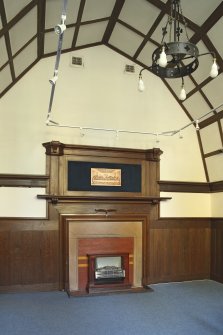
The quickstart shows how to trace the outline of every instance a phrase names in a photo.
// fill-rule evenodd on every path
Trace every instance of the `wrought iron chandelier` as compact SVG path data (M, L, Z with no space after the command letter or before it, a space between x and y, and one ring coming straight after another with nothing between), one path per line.
M156 75L162 78L181 78L182 82L179 98L181 100L186 100L186 92L184 86L184 77L190 75L198 68L199 64L198 57L209 54L213 55L213 63L211 67L210 76L214 79L218 74L218 66L216 62L216 57L214 52L209 52L200 54L197 46L189 41L187 29L187 23L185 17L183 16L181 4L180 0L172 0L170 11L165 27L162 28L162 39L159 47L156 48L152 55L152 64L150 67L144 68L140 71L138 88L141 93L145 89L142 77L142 72L147 69L154 73ZM186 41L185 43L180 40L183 34L185 35Z

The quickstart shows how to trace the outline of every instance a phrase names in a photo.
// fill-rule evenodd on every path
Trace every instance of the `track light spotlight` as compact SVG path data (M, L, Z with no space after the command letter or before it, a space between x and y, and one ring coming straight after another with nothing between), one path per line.
M57 35L61 35L66 29L65 20L66 20L66 16L64 15L62 15L61 18L61 24L57 24L54 29L54 30Z
M59 77L55 75L54 77L49 80L50 84L55 85L58 78Z
M199 121L197 119L195 123L195 125L196 123L195 128L198 132L200 130Z

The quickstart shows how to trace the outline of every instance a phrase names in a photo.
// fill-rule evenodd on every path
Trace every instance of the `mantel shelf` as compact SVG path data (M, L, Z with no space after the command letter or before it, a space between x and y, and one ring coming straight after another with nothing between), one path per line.
M37 195L38 200L39 199L44 199L51 202L53 204L61 203L66 202L71 202L75 203L80 202L92 202L96 201L105 202L114 202L127 203L132 202L145 203L152 204L154 205L159 203L162 201L164 201L172 199L171 197L159 197L155 196L141 197L125 197L117 196L119 197L109 196L73 196L51 195L41 195Z

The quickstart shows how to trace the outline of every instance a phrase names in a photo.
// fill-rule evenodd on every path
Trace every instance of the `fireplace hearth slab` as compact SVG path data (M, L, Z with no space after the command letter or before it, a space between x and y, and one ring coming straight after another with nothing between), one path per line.
M146 287L137 287L125 288L121 287L119 290L117 287L114 289L108 288L98 289L93 291L93 289L88 292L86 291L67 291L68 296L71 297L84 297L88 296L107 295L114 294L133 293L146 293L153 292L153 289L148 286L144 286Z

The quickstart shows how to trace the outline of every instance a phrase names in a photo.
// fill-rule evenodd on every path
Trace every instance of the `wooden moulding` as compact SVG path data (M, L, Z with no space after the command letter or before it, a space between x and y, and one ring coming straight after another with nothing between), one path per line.
M106 147L94 146L76 145L68 144L64 144L58 141L47 142L42 144L46 150L46 155L51 156L62 156L67 154L80 155L88 155L96 157L113 157L126 158L124 157L130 158L141 159L149 161L160 161L160 156L163 152L158 148L154 148L146 150L140 149L118 148Z
M49 181L49 176L47 175L36 175L16 174L0 174L0 186L9 187L47 187L48 179Z
M99 196L95 196L93 197L94 201L100 201L100 202L104 201L126 203L130 202L141 203L146 203L150 204L155 205L161 202L162 201L173 199L170 197L130 197L132 198L126 197L117 197ZM79 202L92 202L92 196L69 196L49 195L37 195L38 200L39 199L44 199L49 201L53 204L61 203L66 202L74 202L72 203Z

